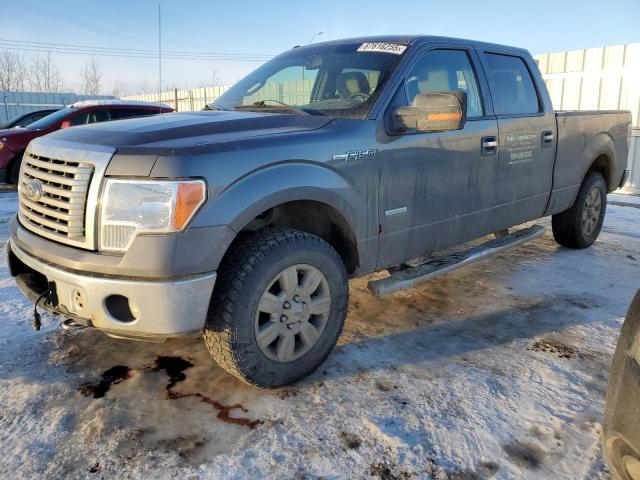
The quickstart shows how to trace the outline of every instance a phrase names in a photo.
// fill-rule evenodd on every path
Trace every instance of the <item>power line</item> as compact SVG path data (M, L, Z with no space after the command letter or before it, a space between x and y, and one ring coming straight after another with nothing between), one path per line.
M96 51L106 51L110 53L152 54L157 54L157 51L149 49L138 49L114 47L91 46L75 44L58 43L50 42L42 42L18 40L13 40L0 38L1 42L36 48L60 48L65 49L70 48L74 50L78 49ZM180 55L197 56L218 56L247 57L267 57L271 58L274 55L268 54L234 53L208 52L165 50L162 52Z
M138 49L115 47L89 46L85 45L48 42L41 42L20 40L0 39L0 41L4 42L44 46L69 47L74 47L90 49L114 51L145 53L150 53L155 54L157 50L145 49ZM162 50L165 52L180 54L199 55L221 55L244 56L263 56L272 57L272 54L258 54L236 53L204 52L171 50Z
M75 44L63 44L48 42L22 41L0 39L0 48L7 48L20 51L35 52L49 52L63 54L103 56L126 58L149 58L157 59L158 55L157 51L140 49L113 48L94 46L83 46ZM163 50L163 58L179 60L194 60L217 61L221 60L238 61L264 61L270 59L272 55L262 54L232 53L204 52L196 52Z

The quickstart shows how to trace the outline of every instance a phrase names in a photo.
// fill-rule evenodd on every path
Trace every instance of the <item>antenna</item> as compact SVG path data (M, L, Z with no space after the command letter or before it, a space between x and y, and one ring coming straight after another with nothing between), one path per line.
M318 37L322 35L323 35L324 32L322 31L315 33L311 38L308 43L309 44L310 44Z

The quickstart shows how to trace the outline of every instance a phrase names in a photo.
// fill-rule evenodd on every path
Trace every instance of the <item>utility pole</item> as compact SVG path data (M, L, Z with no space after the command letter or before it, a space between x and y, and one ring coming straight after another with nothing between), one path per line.
M162 55L161 50L162 46L161 23L161 5L162 4L158 3L158 64L159 86L159 100L161 100L162 84Z

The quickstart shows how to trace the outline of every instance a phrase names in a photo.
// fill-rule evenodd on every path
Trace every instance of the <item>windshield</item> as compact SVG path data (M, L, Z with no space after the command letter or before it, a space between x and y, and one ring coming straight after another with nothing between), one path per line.
M245 110L302 113L350 118L365 118L399 62L406 48L404 45L384 43L352 43L320 45L294 49L271 60L237 83L210 105L210 109L227 110Z
M34 130L39 130L49 128L61 122L67 116L76 110L70 108L64 108L42 118L26 126L27 129Z

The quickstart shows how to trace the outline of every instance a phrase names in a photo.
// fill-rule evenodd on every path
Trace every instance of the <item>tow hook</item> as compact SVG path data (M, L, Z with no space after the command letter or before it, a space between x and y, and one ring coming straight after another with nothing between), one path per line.
M66 331L73 331L86 328L88 327L86 325L82 325L78 323L74 320L70 318L67 318L61 322L61 327Z

